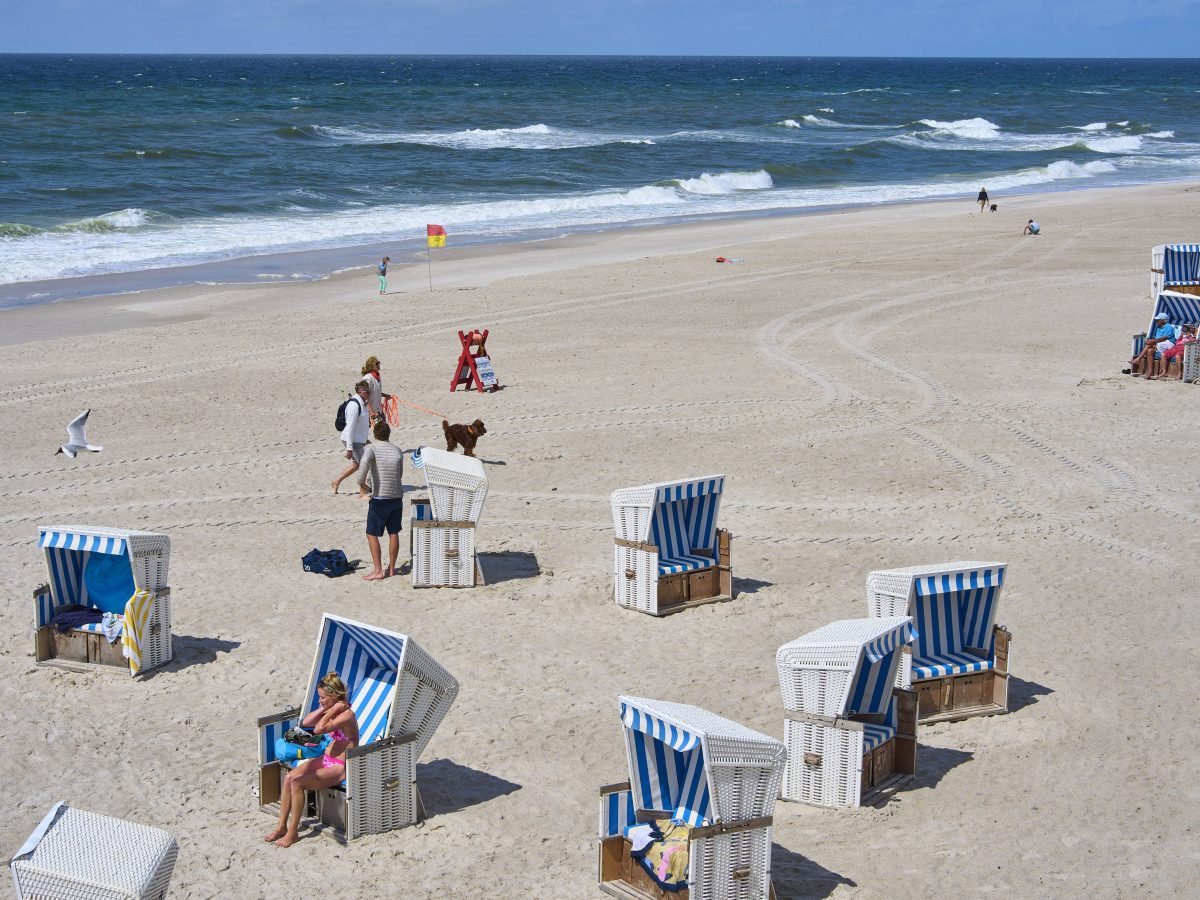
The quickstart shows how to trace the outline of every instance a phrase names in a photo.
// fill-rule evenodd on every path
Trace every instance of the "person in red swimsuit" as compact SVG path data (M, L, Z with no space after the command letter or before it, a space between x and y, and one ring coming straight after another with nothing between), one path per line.
M359 743L359 730L356 715L349 705L347 688L336 672L329 672L318 685L318 707L302 720L301 725L320 735L328 735L331 740L321 757L306 760L288 773L284 780L277 827L263 839L285 848L291 846L298 838L298 830L305 806L304 795L305 790L318 790L337 786L345 777L345 752Z

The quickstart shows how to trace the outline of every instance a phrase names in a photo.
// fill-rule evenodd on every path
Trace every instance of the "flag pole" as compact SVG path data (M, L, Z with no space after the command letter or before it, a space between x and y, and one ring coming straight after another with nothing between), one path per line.
M427 245L427 265L429 280L429 289L432 294L433 291L432 285L431 262L431 258L432 248Z

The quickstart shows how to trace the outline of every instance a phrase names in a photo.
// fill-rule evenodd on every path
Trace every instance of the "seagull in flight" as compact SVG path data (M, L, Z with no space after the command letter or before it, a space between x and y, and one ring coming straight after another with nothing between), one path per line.
M84 450L92 452L102 451L102 447L89 444L86 435L86 423L90 412L90 408L82 413L69 423L67 427L69 439L67 444L61 446L55 455L62 453L71 458L75 458L78 452Z

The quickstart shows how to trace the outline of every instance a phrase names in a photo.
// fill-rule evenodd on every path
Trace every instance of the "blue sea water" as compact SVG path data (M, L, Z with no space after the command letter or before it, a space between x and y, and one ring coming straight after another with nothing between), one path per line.
M254 269L254 260L291 251L321 249L319 268L369 264L380 244L401 250L422 245L425 223L444 224L452 245L698 217L740 216L934 198L972 198L982 184L993 194L1187 180L1200 178L1200 60L1064 60L757 58L189 56L78 56L0 55L0 306L63 296L53 288L31 291L29 282L173 269L175 283Z

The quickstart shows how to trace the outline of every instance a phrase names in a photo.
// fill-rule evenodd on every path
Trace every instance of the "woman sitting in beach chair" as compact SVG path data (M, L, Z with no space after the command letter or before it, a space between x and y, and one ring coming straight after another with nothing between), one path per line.
M326 789L340 784L345 777L345 752L359 744L359 731L357 717L349 704L347 688L336 672L330 672L322 679L317 688L318 707L302 720L301 726L316 735L328 736L331 742L324 747L323 755L304 761L285 776L277 827L266 836L265 840L286 848L298 840L298 831L305 807L305 791Z

